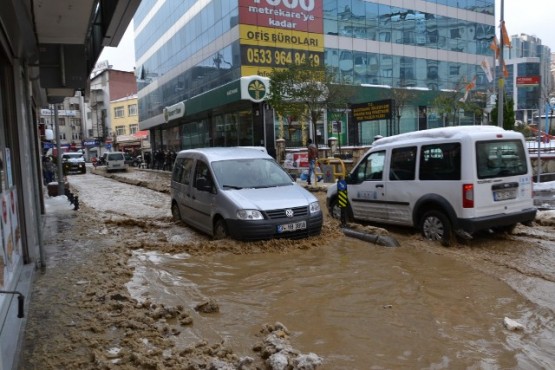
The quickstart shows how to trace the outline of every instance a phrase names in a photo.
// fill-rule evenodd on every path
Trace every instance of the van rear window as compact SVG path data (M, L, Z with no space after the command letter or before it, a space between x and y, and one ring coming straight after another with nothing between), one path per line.
M476 143L476 151L477 177L480 179L499 177L506 177L522 175L528 173L528 167L526 153L521 140L506 140L504 141L481 141Z
M124 157L122 153L112 153L108 154L108 160L114 161L115 160L124 160Z

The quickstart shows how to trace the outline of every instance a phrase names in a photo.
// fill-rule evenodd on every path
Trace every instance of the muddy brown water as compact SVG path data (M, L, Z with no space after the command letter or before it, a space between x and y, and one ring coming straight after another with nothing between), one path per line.
M155 248L134 250L128 263L135 269L126 287L134 298L173 306L182 305L190 309L194 324L184 328L175 341L187 346L203 340L226 343L240 356L251 356L254 339L265 323L281 322L290 330L292 346L304 353L314 352L324 359L323 369L385 369L408 368L443 369L461 368L480 369L553 369L555 361L555 237L552 228L523 228L511 236L481 235L470 243L447 248L424 241L415 232L403 230L393 234L400 242L400 247L389 248L342 236L319 239L321 246L295 249L262 248L256 252L230 253L238 248L230 241L219 241L223 253L164 253ZM130 185L130 189L88 174L71 180L81 198L105 218L120 217L127 219L152 217L169 227L169 196ZM173 235L155 240L171 240L180 236L197 240L204 239L185 225L171 225ZM209 299L215 300L220 308L218 313L204 314L194 311L195 306ZM509 331L502 322L506 316L525 326L523 330ZM120 236L101 233L103 237L134 238L125 231ZM311 244L312 239L297 242ZM163 231L152 229L156 236Z
M555 353L553 312L529 302L502 281L472 268L447 256L427 253L413 247L385 248L357 240L344 238L316 250L279 254L191 256L136 252L131 263L137 269L128 289L139 299L146 296L171 304L186 304L192 307L206 299L216 299L221 311L216 314L197 315L203 324L199 330L194 326L183 337L184 341L207 337L220 337L238 353L247 354L251 351L252 337L264 323L281 322L293 332L292 344L304 353L313 352L324 358L324 369L459 368L519 369L551 368ZM504 328L503 317L511 318L526 326L524 331L511 331Z

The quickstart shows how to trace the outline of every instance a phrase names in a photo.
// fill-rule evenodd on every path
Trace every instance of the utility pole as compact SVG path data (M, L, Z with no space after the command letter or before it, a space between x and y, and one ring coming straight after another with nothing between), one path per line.
M504 112L504 61L503 48L504 44L503 35L504 13L504 0L501 0L500 17L501 30L500 31L500 43L499 58L500 74L498 84L498 126L502 128L503 126L504 116L503 118Z
M61 142L59 125L58 112L58 105L53 103L54 107L55 132L56 138L57 158L58 188L57 195L60 196L65 194L65 187L63 175L62 153L61 146Z

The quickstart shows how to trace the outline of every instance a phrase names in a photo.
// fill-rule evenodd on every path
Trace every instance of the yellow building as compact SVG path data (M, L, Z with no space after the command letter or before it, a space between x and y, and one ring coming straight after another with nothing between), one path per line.
M136 94L115 100L110 102L111 127L111 136L113 137L114 151L124 151L140 154L145 150L150 150L150 145L148 135L148 131L139 131L138 101Z

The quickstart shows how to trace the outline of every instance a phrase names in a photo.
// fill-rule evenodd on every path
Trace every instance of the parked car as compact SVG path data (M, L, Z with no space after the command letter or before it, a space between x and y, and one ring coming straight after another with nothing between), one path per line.
M125 157L123 152L109 152L104 154L104 160L107 172L115 171L119 170L120 171L127 171L127 165L125 162Z
M231 148L214 147L186 150L179 152L174 163L171 184L171 209L174 220L183 220L188 224L218 239L228 237L244 240L257 240L283 237L298 238L321 234L323 217L317 198L301 186L297 185L273 158L263 151L253 148Z
M65 174L70 174L74 173L85 174L86 172L86 166L84 157L82 153L76 152L66 152L62 154L62 163L63 169Z
M426 239L439 240L445 245L449 245L455 235L468 239L476 232L490 229L504 231L511 230L518 223L529 223L534 220L536 212L532 197L532 169L523 134L493 126L460 126L417 131L384 138L375 141L370 149L362 158L346 178L348 206L344 210L349 218L386 224L410 226L419 228ZM339 219L341 212L338 197L338 185L328 187L327 205L331 215Z

